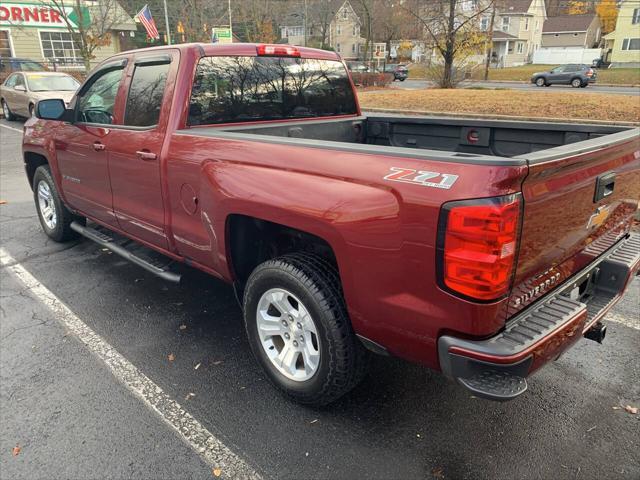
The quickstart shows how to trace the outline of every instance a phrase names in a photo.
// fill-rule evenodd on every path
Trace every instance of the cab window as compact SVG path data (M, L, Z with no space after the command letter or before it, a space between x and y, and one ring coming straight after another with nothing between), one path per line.
M77 103L76 120L81 123L114 124L114 119L113 115L118 89L124 73L123 67L118 67L98 74L92 81L90 85L82 94Z
M132 79L125 109L125 113L124 124L129 126L146 127L156 126L159 120L163 97L168 73L170 66L169 62L155 64L144 64L136 65Z

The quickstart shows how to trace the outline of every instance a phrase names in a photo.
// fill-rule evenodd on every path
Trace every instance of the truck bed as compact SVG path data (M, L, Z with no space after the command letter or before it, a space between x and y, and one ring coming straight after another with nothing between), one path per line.
M411 157L424 157L429 159L488 163L497 162L501 164L525 163L525 159L518 157L536 152L540 153L559 154L576 153L583 148L594 149L603 137L608 137L601 142L609 144L617 139L626 140L638 134L638 130L630 127L586 124L518 122L513 121L456 119L432 117L359 116L351 118L293 121L256 125L198 127L197 135L211 136L312 146L328 149L336 148L369 153L393 154ZM545 151L568 145L572 147L551 152ZM573 144L592 140L581 146ZM514 159L510 163L504 159ZM197 133L191 130L190 135Z

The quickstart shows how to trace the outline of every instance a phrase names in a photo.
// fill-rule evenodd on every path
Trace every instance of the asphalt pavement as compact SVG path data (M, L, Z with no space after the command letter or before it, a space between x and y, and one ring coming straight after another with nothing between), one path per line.
M605 86L597 85L590 85L585 88L573 88L567 85L553 85L549 87L538 87L530 83L504 82L492 82L474 81L472 82L463 82L462 87L467 88L504 89L509 89L539 93L560 92L565 92L573 94L592 93L612 94L631 95L640 96L640 87ZM407 89L423 89L433 84L426 80L408 79L403 82L397 81L392 83L392 88Z
M143 396L134 394L103 358L69 329L69 324L42 301L42 289L55 295L77 318L182 408L176 416L190 416L264 478L299 479L486 479L640 479L640 416L625 412L624 405L640 406L640 278L635 279L631 289L607 318L608 334L603 346L585 340L529 380L529 391L510 403L496 403L475 398L437 373L393 358L375 357L364 383L335 404L319 410L302 407L286 400L272 388L251 355L242 327L241 314L229 286L184 266L182 285L168 284L90 242L51 243L41 230L23 170L20 151L21 123L0 121L0 201L0 248L13 259L0 270L0 478L150 478L233 478L234 470L219 469L185 438L189 432L176 432L160 408L151 408ZM31 286L15 274L19 268L33 277Z

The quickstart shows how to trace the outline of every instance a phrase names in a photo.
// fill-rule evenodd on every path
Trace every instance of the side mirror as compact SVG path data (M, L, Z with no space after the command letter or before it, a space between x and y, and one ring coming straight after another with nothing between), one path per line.
M62 120L66 110L65 102L61 99L45 99L37 102L35 110L35 116L40 119L51 120Z
M26 87L22 85L16 85L15 87L14 85L14 90L19 91L26 92Z

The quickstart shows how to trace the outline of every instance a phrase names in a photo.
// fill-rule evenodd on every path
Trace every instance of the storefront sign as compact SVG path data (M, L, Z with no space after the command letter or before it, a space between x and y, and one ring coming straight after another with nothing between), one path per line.
M232 33L230 27L213 27L212 30L212 43L219 43L223 44L232 43Z
M68 7L54 8L40 4L19 4L1 2L0 5L0 25L5 26L28 27L67 28L67 25L63 17L66 16L73 27L77 27L78 18L72 7Z

